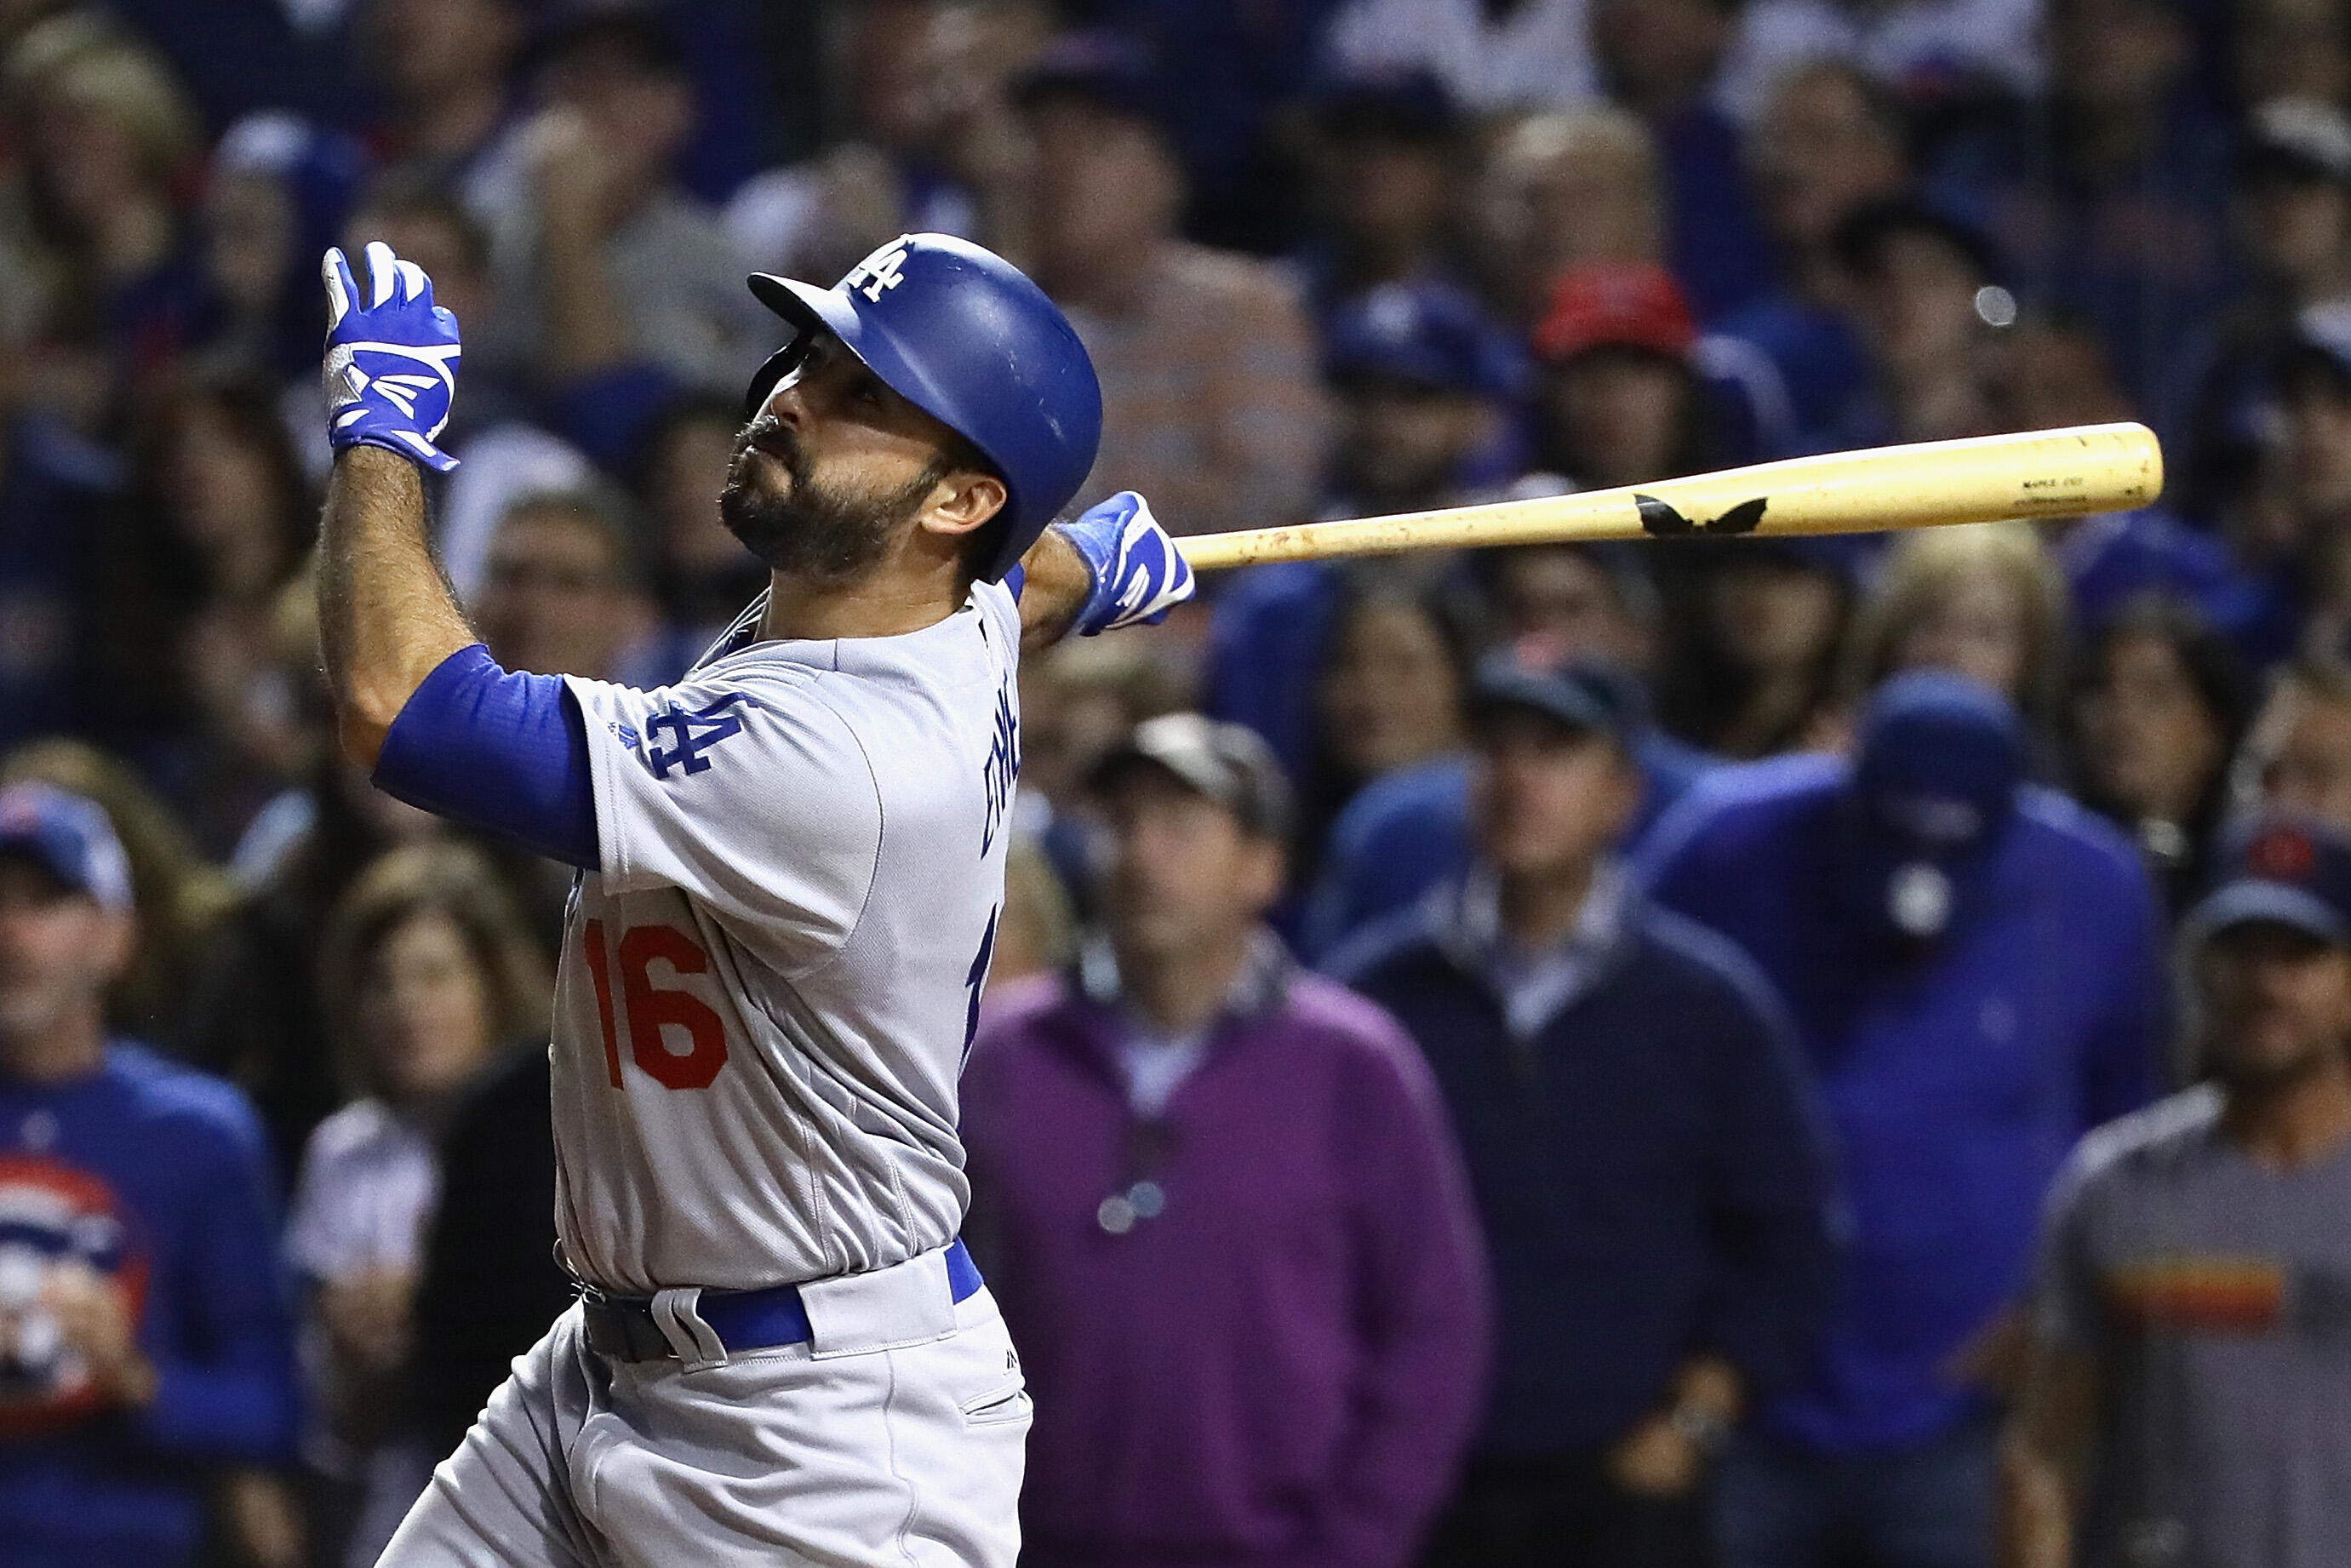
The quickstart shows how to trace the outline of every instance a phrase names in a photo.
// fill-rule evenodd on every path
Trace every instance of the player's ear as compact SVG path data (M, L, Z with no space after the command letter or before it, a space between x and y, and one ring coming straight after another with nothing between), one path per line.
M924 526L950 536L964 537L985 526L1000 513L1009 496L1003 480L983 470L961 468L946 475L938 482L923 514Z

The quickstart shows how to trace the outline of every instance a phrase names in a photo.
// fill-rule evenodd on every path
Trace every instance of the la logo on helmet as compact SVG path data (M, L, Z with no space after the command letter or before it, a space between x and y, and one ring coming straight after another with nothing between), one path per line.
M903 236L865 257L843 280L842 288L862 291L869 302L878 303L883 292L898 287L904 280L902 269L908 254L909 237Z

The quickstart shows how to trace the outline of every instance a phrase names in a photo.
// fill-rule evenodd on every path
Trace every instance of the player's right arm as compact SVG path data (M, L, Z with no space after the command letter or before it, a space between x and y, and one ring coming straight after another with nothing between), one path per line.
M434 443L446 423L461 352L455 319L434 304L423 272L377 243L368 247L365 293L339 250L328 251L323 268L331 310L325 373L331 443L338 451L321 528L317 579L321 643L343 747L390 794L578 866L597 865L597 832L583 719L559 677L506 673L492 661L466 622L427 543L421 465L444 471L455 465Z

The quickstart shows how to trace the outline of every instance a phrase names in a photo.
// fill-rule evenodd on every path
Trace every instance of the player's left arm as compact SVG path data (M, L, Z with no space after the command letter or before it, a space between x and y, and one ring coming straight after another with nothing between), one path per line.
M317 575L321 644L343 747L389 794L578 866L599 863L592 788L582 718L559 677L500 670L467 623L428 544L421 465L444 472L455 465L435 444L446 423L460 356L457 321L433 302L431 285L421 269L378 244L368 246L365 294L339 249L328 251L323 267L331 313L326 369L330 441L338 452L322 521Z
M1049 528L1021 559L1013 586L1021 604L1023 648L1033 651L1071 633L1092 635L1131 625L1158 623L1173 606L1194 596L1195 574L1174 541L1156 522L1142 496L1127 490L1111 497L1071 522Z

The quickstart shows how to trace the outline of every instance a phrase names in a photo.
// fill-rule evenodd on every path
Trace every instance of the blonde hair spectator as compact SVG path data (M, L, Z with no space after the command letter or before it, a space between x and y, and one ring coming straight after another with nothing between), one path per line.
M1554 282L1568 270L1597 263L1647 264L1665 260L1667 213L1657 148L1647 128L1625 110L1604 105L1528 116L1499 131L1487 154L1478 203L1489 287L1515 319L1530 324L1543 311Z
M2011 698L2044 738L2053 732L2065 695L2070 617L2064 580L2029 524L2005 523L1917 531L1903 537L1888 556L1874 590L1865 601L1848 643L1843 687L1848 703L1857 703L1888 675L1911 668L1946 669L1975 679Z

